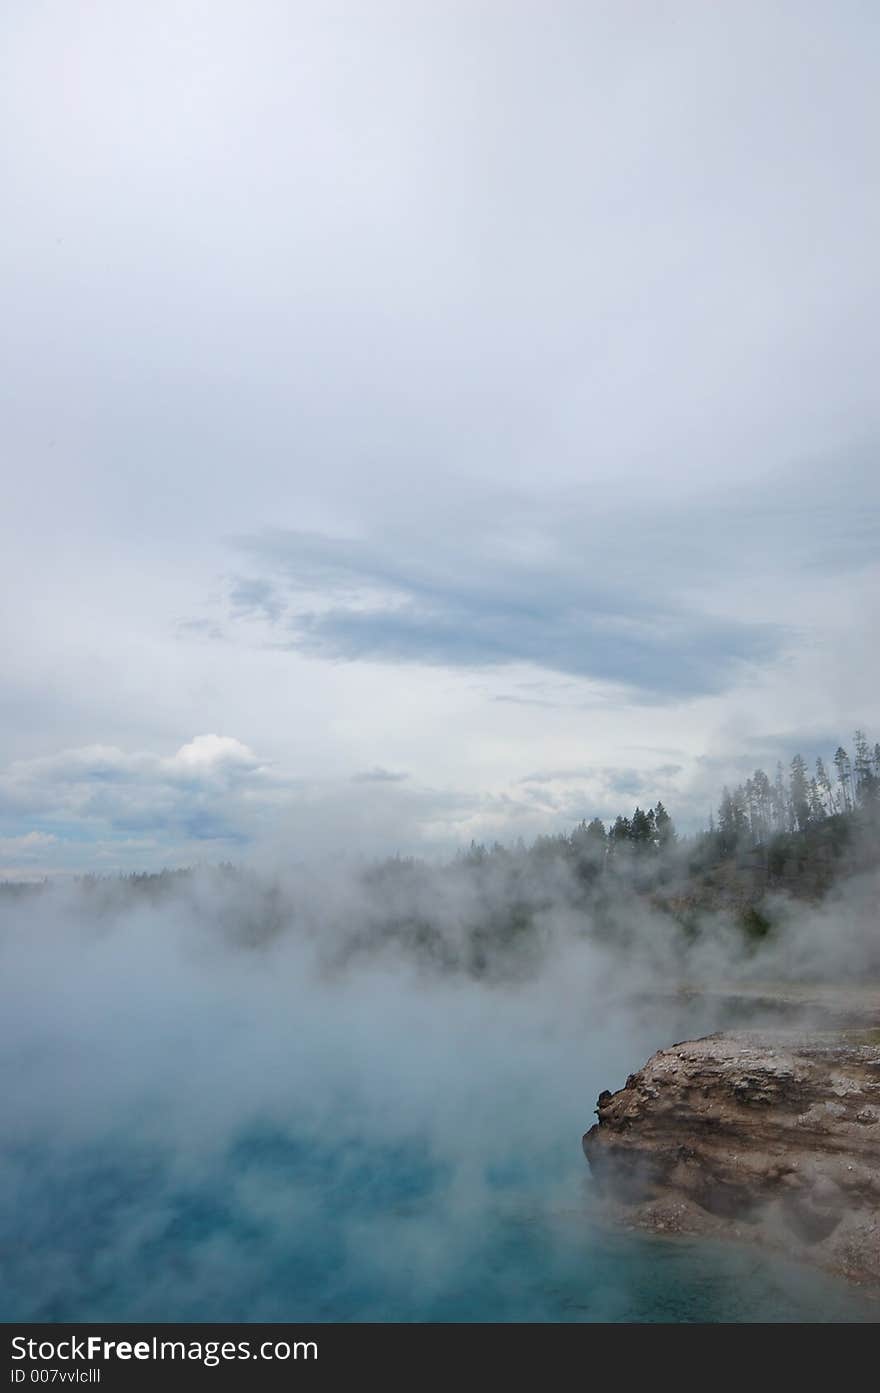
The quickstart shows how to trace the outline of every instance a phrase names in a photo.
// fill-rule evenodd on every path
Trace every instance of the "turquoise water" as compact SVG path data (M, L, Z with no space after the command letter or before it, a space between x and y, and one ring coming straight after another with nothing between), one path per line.
M585 1176L557 1171L552 1204L543 1201L534 1180L512 1169L489 1176L479 1209L457 1194L454 1172L432 1163L421 1146L362 1147L354 1137L327 1149L263 1128L245 1133L203 1173L175 1180L159 1155L69 1156L63 1177L38 1154L17 1156L16 1202L3 1213L3 1250L20 1255L5 1274L1 1297L3 1320L489 1321L848 1321L877 1319L877 1308L845 1284L761 1253L730 1245L650 1238L606 1230L591 1218L590 1182Z
M607 966L590 945L574 944L530 981L504 988L457 977L425 977L385 963L329 975L292 937L256 954L230 949L198 921L142 913L93 927L64 916L8 933L0 993L0 1312L3 1321L706 1321L874 1319L877 1310L855 1288L756 1251L609 1231L601 1224L580 1143L601 1088L618 1086L656 1048L712 1024L614 998L619 959Z

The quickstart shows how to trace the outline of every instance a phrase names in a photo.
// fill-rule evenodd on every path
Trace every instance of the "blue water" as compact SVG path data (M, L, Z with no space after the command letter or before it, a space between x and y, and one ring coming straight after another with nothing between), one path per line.
M607 1230L593 1217L590 1178L564 1166L555 1174L552 1204L542 1198L540 1184L514 1166L489 1173L479 1208L456 1193L456 1176L419 1145L365 1146L354 1136L327 1148L266 1127L244 1132L206 1171L176 1179L162 1154L71 1155L61 1175L55 1158L23 1153L14 1158L15 1201L5 1189L3 1252L17 1257L4 1266L0 1308L4 1320L451 1321L852 1321L877 1319L878 1307L844 1283L765 1254L731 1245L651 1238Z
M618 1086L656 1048L712 1024L616 1001L605 985L633 968L614 958L609 976L590 944L576 943L532 980L508 987L409 972L394 962L331 975L290 935L256 954L232 948L182 908L159 915L147 910L92 924L86 917L11 921L0 949L0 1317L6 1321L706 1321L875 1319L877 1307L848 1285L749 1248L643 1237L603 1227L580 1144L601 1088Z

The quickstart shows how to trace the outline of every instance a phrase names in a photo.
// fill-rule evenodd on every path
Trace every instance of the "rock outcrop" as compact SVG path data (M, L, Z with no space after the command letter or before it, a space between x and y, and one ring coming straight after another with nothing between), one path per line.
M786 1032L730 1032L684 1042L661 1050L616 1093L603 1092L598 1101L598 1122L583 1137L584 1150L600 1189L631 1222L662 1232L706 1233L756 1239L859 1281L880 1285L880 1036L874 1032L811 1039Z

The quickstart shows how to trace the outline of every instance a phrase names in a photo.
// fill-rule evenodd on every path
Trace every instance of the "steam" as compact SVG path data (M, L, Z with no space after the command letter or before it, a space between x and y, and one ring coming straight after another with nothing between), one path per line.
M0 1076L5 1104L0 1125L0 1230L14 1259L1 1289L4 1318L388 1319L400 1312L441 1319L491 1295L496 1318L524 1318L536 1309L522 1289L526 1249L552 1242L567 1281L583 1281L592 1319L625 1311L628 1297L595 1277L602 1246L588 1228L590 1186L578 1145L601 1088L618 1086L658 1045L725 1022L724 993L765 980L821 979L836 963L854 975L869 962L876 876L852 883L821 910L780 906L778 934L754 951L733 924L716 917L688 943L679 926L620 881L612 905L585 902L568 870L551 862L525 883L508 863L443 869L398 864L332 876L313 867L284 879L222 871L154 879L60 886L0 896ZM508 1222L513 1257L485 1273L486 1253ZM725 988L687 1002L679 989L694 982ZM467 1298L460 1274L470 1271L476 1287Z

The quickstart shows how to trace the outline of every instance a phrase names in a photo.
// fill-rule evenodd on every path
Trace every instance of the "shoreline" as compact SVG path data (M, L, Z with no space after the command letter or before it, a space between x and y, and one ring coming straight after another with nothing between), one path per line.
M880 1296L880 990L875 986L782 988L774 994L768 983L741 991L693 993L704 1001L710 998L772 1008L777 1024L715 1032L659 1049L618 1091L599 1094L596 1123L584 1134L583 1149L611 1223L662 1237L710 1238L761 1247L844 1278L865 1293Z

